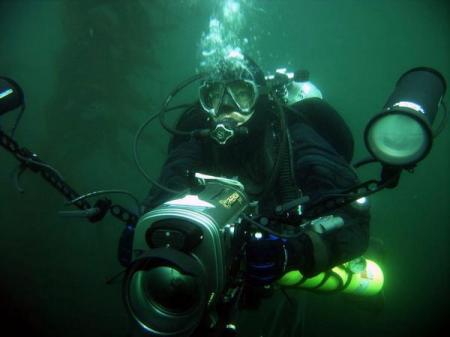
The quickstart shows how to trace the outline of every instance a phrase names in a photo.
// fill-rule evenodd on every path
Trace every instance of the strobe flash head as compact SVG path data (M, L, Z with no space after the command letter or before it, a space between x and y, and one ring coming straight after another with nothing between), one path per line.
M20 86L13 80L9 78L5 77L0 77L0 115L4 114L21 106L24 104L24 97L23 92Z
M446 91L446 82L443 76L437 71L431 68L423 67L418 67L405 72L397 82L394 90L384 106L382 112L373 117L366 127L364 136L366 146L371 155L383 164L396 167L405 168L412 167L427 156L431 148L433 139L432 125L438 110L440 102Z

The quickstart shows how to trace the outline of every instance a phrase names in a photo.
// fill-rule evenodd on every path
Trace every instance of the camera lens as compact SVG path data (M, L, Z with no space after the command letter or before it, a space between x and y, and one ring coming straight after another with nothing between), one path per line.
M197 307L200 303L200 290L198 282L195 277L182 273L170 266L160 266L152 268L145 272L144 291L149 301L160 310L173 314L180 314L185 313Z

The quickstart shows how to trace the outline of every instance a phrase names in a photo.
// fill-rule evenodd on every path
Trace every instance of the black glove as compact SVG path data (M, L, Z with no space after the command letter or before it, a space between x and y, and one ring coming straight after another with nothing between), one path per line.
M270 234L269 234L257 239L253 237L246 245L246 277L248 282L255 285L267 285L273 283L278 278L282 276L287 262L287 253L284 241L278 237Z
M270 234L265 234L259 239L253 238L246 244L246 278L249 283L262 286L271 284L290 270L308 268L311 261L311 244L307 235L303 234L297 237L286 239Z

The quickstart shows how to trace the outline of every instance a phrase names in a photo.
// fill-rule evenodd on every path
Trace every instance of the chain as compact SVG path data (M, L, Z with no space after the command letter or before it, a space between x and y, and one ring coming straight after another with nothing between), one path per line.
M40 160L36 154L25 148L20 148L17 142L2 131L0 129L0 145L15 156L20 162L23 169L28 168L32 170L33 172L38 173L51 185L57 190L68 200L74 200L81 195L68 185L58 173L44 162ZM112 215L127 224L136 224L138 219L136 215L123 207L118 205L113 205L110 209ZM82 210L88 209L92 207L87 201L83 199L74 203L75 206Z

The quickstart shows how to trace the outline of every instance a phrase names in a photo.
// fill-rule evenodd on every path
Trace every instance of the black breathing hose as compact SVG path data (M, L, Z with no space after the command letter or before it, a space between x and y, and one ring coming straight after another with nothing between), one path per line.
M274 103L278 112L279 122L279 126L281 134L281 139L278 148L278 155L275 163L273 167L271 175L261 194L262 198L266 196L276 182L279 176L281 167L288 138L286 118L282 104L276 99L274 99Z
M179 91L183 89L190 84L204 77L206 75L202 73L195 75L180 83L166 98L162 106L158 115L161 126L167 131L173 135L184 136L191 136L197 133L206 132L210 130L202 130L182 131L175 128L171 126L166 122L165 118L166 112L170 110L167 107L170 102L173 98L175 96L179 93Z
M297 186L294 171L292 149L289 131L287 130L286 134L287 139L286 144L284 151L279 175L280 187L281 200L283 204L285 204L300 198L302 194L300 190Z

